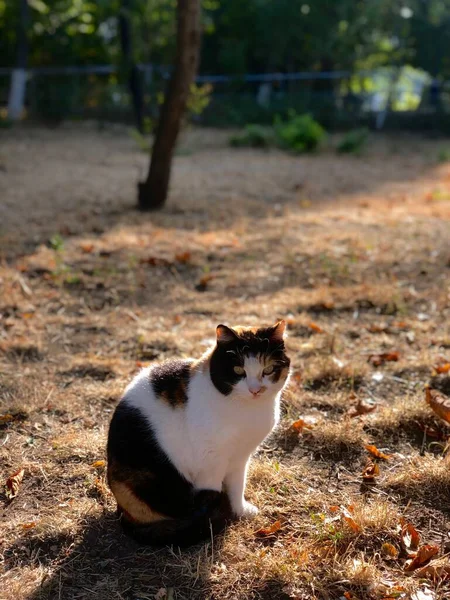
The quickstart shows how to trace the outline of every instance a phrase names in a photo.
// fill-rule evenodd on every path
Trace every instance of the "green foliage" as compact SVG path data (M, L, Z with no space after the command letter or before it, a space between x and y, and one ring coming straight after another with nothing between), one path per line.
M369 135L369 130L366 128L359 128L350 131L343 136L337 145L336 150L340 153L360 153L368 141Z
M438 157L438 161L441 162L450 162L450 148L442 148L439 150Z
M268 148L274 144L275 140L273 129L271 128L255 124L248 124L243 131L232 136L229 141L231 146L236 147Z
M208 84L200 85L192 84L190 88L190 95L187 102L187 111L190 116L196 115L197 116L203 113L203 112L208 106L211 100L211 94L213 90L212 85Z
M129 131L130 135L136 143L139 149L143 152L147 154L151 151L151 146L149 142L144 135L140 133L137 129L134 128Z
M322 126L308 114L298 115L291 112L289 119L283 122L278 116L275 121L275 132L281 146L297 153L311 152L317 149L320 143L324 140L326 133Z
M61 252L63 250L64 246L64 240L61 235L57 233L58 234L55 234L50 238L49 243L50 247L57 252Z

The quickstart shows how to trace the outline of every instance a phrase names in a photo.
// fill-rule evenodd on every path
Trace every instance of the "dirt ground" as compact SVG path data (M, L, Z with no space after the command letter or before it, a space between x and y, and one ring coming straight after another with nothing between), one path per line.
M450 399L450 163L438 161L439 150L450 142L406 136L375 136L362 156L341 156L328 149L316 155L296 157L276 151L230 150L226 132L195 130L185 133L175 161L170 199L162 212L142 215L135 210L135 183L145 174L147 159L125 129L99 130L82 124L58 128L0 131L0 600L43 599L147 600L216 599L432 600L450 598L450 462L445 453L450 428L425 402L424 386L430 383L443 410ZM104 479L105 443L109 418L126 384L142 365L173 356L199 356L213 340L216 324L270 324L281 318L287 319L294 376L284 399L282 424L253 460L246 497L261 508L255 522L233 524L222 537L186 552L139 547L121 533ZM9 499L4 485L8 477L24 469L16 497ZM374 458L365 446L373 444L389 458Z

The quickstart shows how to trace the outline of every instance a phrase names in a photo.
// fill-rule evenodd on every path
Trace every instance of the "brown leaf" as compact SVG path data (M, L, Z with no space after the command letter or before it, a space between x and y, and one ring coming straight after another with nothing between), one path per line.
M398 352L390 352L388 353L383 353L370 355L368 358L368 362L375 366L380 366L387 362L398 362L400 355Z
M5 487L5 494L8 499L12 499L17 496L21 482L22 482L25 472L23 468L13 474L7 479Z
M447 437L444 432L434 427L428 426L418 421L416 421L417 424L420 429L424 432L427 437L432 438L438 440L443 440L447 438Z
M292 423L291 428L295 431L301 433L305 428L308 429L312 429L312 425L301 418L299 418L299 419Z
M450 423L450 398L445 397L440 394L436 391L426 387L425 392L426 396L425 399L427 403L432 409L436 414L448 423Z
M408 329L408 323L403 321L395 321L397 322L392 322L391 327L392 328L400 330L404 330Z
M380 459L389 460L389 459L391 455L388 455L382 452L374 445L365 445L365 449L371 454L375 457Z
M319 325L314 322L311 322L307 324L309 328L316 333L325 333L325 332Z
M14 421L14 416L11 414L3 414L5 415L0 415L0 425L8 423Z
M422 578L426 577L433 580L447 581L450 580L450 564L441 564L437 563L430 563L429 565L422 567L419 571L415 572L418 577Z
M343 515L342 519L354 532L358 533L361 531L361 527L356 523L352 517L345 515Z
M411 561L406 563L404 569L406 571L412 571L422 566L429 560L439 552L439 547L435 545L424 545L419 548L415 557Z
M382 553L385 557L394 558L394 559L398 557L399 553L399 551L397 547L390 543L384 543L381 548Z
M273 523L273 524L266 528L262 528L255 532L255 536L260 537L266 537L272 535L281 529L281 522L278 520Z
M106 462L105 460L98 460L91 464L91 467L96 468L101 468L105 466Z
M373 481L375 477L376 477L380 474L380 470L378 464L371 462L369 462L369 463L365 468L362 473L362 476L365 481Z
M387 332L389 328L387 324L379 324L381 325L376 324L372 324L367 327L367 330L371 333L378 333Z
M190 262L191 258L191 252L187 251L179 253L178 253L175 255L175 259L179 262L183 264Z
M377 407L377 403L369 404L365 403L363 400L359 399L356 405L349 408L346 414L351 418L362 415L371 413L371 412L375 411Z
M34 317L35 312L25 312L20 314L21 318L28 320Z
M147 256L149 257L142 258L139 260L140 264L147 264L151 266L169 266L170 262L166 259L159 257L151 256Z
M21 526L24 530L30 529L35 527L36 526L36 522L31 522L27 523L22 523Z
M211 274L207 274L202 277L196 285L195 288L198 291L202 291L202 292L206 291L207 288L209 283L214 277L215 276Z
M88 254L93 252L94 248L94 243L84 242L80 244L80 247L83 252Z
M403 519L401 519L401 540L407 552L414 552L418 548L420 541L420 536L416 529L415 529L413 525L407 522Z
M435 372L438 374L445 374L450 372L450 363L443 363L445 364L436 365L434 368Z

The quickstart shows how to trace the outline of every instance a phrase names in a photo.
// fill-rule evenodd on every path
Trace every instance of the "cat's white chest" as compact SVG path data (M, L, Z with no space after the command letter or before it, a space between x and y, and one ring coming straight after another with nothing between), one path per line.
M235 464L247 461L250 455L270 432L278 420L279 402L278 397L259 401L251 400L238 402L221 394L213 386L208 376L198 373L191 380L189 386L189 399L186 406L174 408L156 398L148 381L148 372L140 374L126 392L127 401L140 409L149 422L156 435L156 439L178 471L199 489L215 489L220 490L227 473L233 470Z

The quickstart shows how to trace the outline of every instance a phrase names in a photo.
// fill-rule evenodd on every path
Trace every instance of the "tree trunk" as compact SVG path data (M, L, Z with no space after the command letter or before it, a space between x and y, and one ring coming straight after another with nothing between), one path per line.
M28 46L27 32L29 15L28 0L21 0L20 5L20 17L17 34L17 58L16 67L12 73L8 104L8 118L12 120L19 120L22 114L25 102L26 82L27 78Z
M199 59L200 43L200 24L201 4L200 0L177 0L177 45L174 69L169 83L156 132L149 171L146 181L138 184L138 205L141 210L149 211L161 208L165 203L169 186L172 158L176 142L189 95L191 85L196 74Z

